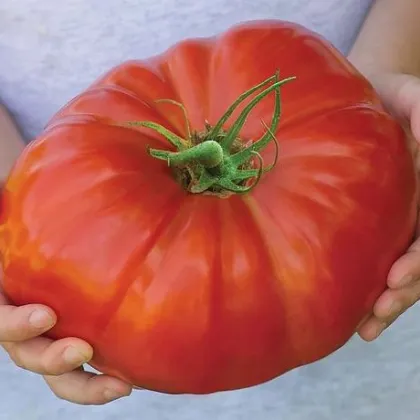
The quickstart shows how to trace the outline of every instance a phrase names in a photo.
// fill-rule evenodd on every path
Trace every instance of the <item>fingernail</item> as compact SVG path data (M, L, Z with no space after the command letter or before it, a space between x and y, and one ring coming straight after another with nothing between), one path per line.
M66 363L70 364L71 365L80 365L85 362L87 361L87 357L81 352L73 346L68 346L64 352L63 357Z
M115 389L109 388L110 389L105 389L104 394L104 398L105 396L106 400L111 401L127 396L127 394L123 394Z
M48 311L38 309L31 313L31 314L29 318L29 321L32 326L36 328L47 328L52 326L54 322L53 318L52 317Z

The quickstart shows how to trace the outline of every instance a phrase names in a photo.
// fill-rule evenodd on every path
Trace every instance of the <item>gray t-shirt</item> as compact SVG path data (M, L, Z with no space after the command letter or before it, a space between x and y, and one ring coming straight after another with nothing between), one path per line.
M0 98L15 114L28 140L40 133L44 125L55 111L110 67L126 59L146 57L161 52L175 42L187 37L212 35L240 21L256 19L273 18L296 21L321 33L343 52L347 52L371 4L369 0L108 0L2 0L0 4ZM414 308L377 342L366 344L356 337L347 346L321 362L294 371L267 384L245 390L206 396L167 396L145 392L135 392L132 397L101 407L80 407L56 400L39 377L17 369L0 352L0 420L69 420L74 415L80 420L208 420L328 420L342 418L346 420L414 420L418 419L420 387L420 341L418 330L419 308Z
M344 52L348 50L370 5L370 0L156 0L70 0L59 2L52 0L2 0L0 6L0 98L16 116L27 138L31 138L39 133L51 115L105 71L122 61L133 58L144 58L163 51L175 42L187 37L209 36L217 33L240 21L269 18L275 18L295 21L318 31Z

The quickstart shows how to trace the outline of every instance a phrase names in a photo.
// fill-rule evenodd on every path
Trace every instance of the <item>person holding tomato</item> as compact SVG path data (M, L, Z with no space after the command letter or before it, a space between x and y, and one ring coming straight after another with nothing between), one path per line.
M418 51L420 4L419 0L376 0L373 5L348 55L349 60L369 79L381 96L385 106L405 124L412 143L413 153L416 157L420 138L420 51ZM53 341L41 335L52 328L58 319L50 308L35 304L19 307L12 306L0 292L0 342L16 365L43 376L53 392L59 397L78 404L104 404L132 393L132 386L113 377L85 372L82 366L92 358L93 348L81 339L71 338ZM358 334L367 341L373 341L402 314L420 299L420 239L416 239L406 253L393 265L388 278L388 288L376 302L372 315L359 327ZM0 107L0 179L5 179L13 163L24 147L24 141L5 107Z

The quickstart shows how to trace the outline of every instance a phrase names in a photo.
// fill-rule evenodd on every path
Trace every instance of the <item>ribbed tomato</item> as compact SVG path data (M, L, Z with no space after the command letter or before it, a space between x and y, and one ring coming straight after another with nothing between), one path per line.
M407 249L414 231L416 207L416 178L411 154L401 127L384 110L372 87L328 42L300 26L279 21L244 23L215 38L183 41L158 57L124 63L111 71L63 108L18 160L5 186L1 231L4 274L3 288L14 304L43 303L52 307L60 318L50 337L78 336L92 344L95 351L93 366L142 387L169 393L206 393L255 385L326 356L347 342L385 287L387 274L393 262Z

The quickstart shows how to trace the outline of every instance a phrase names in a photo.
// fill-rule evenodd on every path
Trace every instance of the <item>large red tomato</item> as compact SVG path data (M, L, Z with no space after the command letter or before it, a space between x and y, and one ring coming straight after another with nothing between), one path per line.
M416 179L411 155L401 127L384 111L372 87L329 43L298 25L276 21L241 24L218 37L183 41L162 55L143 61L131 61L116 67L61 110L38 139L28 146L17 162L5 186L1 231L5 293L17 305L36 302L52 306L60 318L50 337L77 336L90 342L96 350L92 366L145 388L171 393L205 393L251 386L328 355L347 342L386 284L387 273L394 261L407 249L414 231L416 207Z

